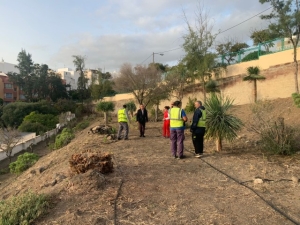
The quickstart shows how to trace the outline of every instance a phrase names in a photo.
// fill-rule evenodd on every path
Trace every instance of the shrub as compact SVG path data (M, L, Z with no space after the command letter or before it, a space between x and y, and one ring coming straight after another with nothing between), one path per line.
M39 123L35 122L35 123L28 121L24 121L18 128L19 131L26 132L34 132L37 134L35 135L40 135L45 132L48 131L47 127Z
M9 168L2 168L4 169L0 169L0 175L6 174L10 172Z
M58 149L66 145L71 142L71 141L75 136L72 131L72 130L68 128L64 128L61 133L62 134L57 135L55 140L55 144L54 145L55 149Z
M258 51L253 51L255 52L252 52L246 55L241 61L243 62L255 60L259 58L258 53ZM260 50L260 55L264 55L269 53L271 52L261 51Z
M188 102L185 108L185 112L188 113L193 112L195 111L195 107L194 104L196 100L197 102L197 99L195 98L190 98L189 96L188 101Z
M17 174L21 173L33 165L38 161L39 157L38 155L34 153L29 153L27 152L23 154L19 156L18 156L17 160L9 165L10 171L11 173L15 173Z
M88 127L90 123L87 121L83 121L79 123L75 126L75 130L82 130Z
M294 99L294 104L298 107L300 108L300 94L296 93L293 93L292 95L293 101Z
M279 118L268 128L270 129L266 129L261 132L261 144L263 149L272 153L272 154L289 155L293 154L297 151L296 140L296 130L291 127L284 124L284 118Z
M29 192L19 196L13 197L4 201L0 201L0 225L5 225L20 224L24 225L31 224L40 216L46 212L49 207L48 197L45 195L40 195Z

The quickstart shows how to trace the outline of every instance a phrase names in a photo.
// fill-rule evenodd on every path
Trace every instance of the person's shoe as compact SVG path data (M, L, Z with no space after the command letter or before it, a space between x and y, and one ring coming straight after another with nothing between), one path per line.
M145 135L142 135L142 137L145 137Z
M142 135L139 136L142 137Z
M121 140L120 136L119 138L116 139Z
M174 159L177 159L179 157L176 155L172 157L176 158Z
M124 140L130 140L128 138L124 138Z
M196 159L197 158L200 158L202 156L199 154L195 154Z
M180 156L176 159L184 159L185 157L183 154L182 156Z

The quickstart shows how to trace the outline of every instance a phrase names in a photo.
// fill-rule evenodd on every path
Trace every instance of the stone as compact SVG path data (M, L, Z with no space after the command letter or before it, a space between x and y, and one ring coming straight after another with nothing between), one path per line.
M46 168L44 167L40 167L38 170L40 174L46 170Z
M292 176L292 181L294 184L298 184L299 182L299 178L294 176Z
M262 184L263 182L264 181L260 178L255 178L257 179L254 179L253 183L254 181L254 185L258 184Z

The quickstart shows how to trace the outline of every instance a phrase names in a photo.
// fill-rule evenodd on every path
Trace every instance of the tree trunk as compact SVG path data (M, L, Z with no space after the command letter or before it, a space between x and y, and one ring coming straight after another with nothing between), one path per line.
M159 108L159 104L156 104L155 115L155 122L159 121L158 120L158 114Z
M254 101L256 104L257 100L257 82L255 78L253 82L254 82L254 88L253 92L254 96Z
M298 69L297 54L297 46L294 46L294 55L295 71L294 77L295 81L295 92L299 94L299 90L298 79Z
M216 141L216 146L217 152L223 151L222 150L222 140L219 136Z
M105 126L107 126L108 121L107 112L104 112L104 118Z

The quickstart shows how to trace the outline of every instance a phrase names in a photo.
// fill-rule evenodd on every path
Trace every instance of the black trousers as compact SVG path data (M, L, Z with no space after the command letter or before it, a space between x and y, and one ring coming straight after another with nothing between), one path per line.
M204 139L204 133L193 133L192 136L192 141L194 146L195 152L195 154L203 154L203 149L204 143L203 145Z
M139 124L140 136L144 136L145 130L145 122L139 122Z

